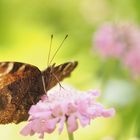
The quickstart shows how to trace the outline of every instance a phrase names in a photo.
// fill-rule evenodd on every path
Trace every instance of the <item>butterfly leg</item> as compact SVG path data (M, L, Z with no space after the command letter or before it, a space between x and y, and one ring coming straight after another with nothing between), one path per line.
M63 89L65 88L61 85L60 81L54 73L52 73L52 74L58 82L58 83L60 87L60 91L61 89L62 87Z

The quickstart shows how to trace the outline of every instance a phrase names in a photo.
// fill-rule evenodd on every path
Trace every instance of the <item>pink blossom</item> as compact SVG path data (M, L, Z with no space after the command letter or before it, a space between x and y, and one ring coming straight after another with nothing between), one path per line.
M125 54L129 48L132 48L140 46L140 29L138 27L131 24L124 24L126 23L118 24L120 23L116 24L106 23L99 28L95 34L94 42L93 42L95 46L97 51L102 55L100 56L107 57L116 57L118 58Z
M118 31L118 27L114 26L116 25L108 24L106 24L99 28L99 29L95 34L94 44L95 44L96 49L101 56L106 57L119 57L123 52L125 47L125 43L123 41L120 37L119 34L120 36L120 31Z
M138 48L136 48L129 51L127 53L124 60L123 61L123 62L128 69L129 67L129 69L131 72L133 76L133 77L137 79L140 75L140 47Z
M44 138L44 133L52 133L55 129L57 124L59 124L59 128L58 129L59 133L61 133L63 129L65 123L67 124L67 128L70 134L78 129L78 121L77 123L78 119L82 127L84 127L90 124L91 119L94 119L98 117L110 117L114 115L115 114L115 110L113 108L109 109L105 109L102 104L98 103L96 99L99 95L98 91L94 90L89 91L85 92L77 91L73 89L66 89L60 88L62 89L53 89L49 91L48 96L44 96L42 100L40 100L37 104L32 106L29 112L30 117L29 120L28 124L22 129L21 134L26 136L27 135L32 135L36 133L40 134L40 138Z
M137 26L133 24L129 24L123 23L119 24L115 24L107 23L109 24L105 24L100 27L95 34L95 37L93 42L94 44L95 50L99 53L101 57L106 58L115 58L119 60L122 64L122 66L126 66L132 74L135 77L139 75L140 75L140 28Z

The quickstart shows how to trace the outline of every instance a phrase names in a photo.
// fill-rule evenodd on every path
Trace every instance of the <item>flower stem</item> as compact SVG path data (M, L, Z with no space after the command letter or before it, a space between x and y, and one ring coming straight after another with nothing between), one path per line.
M74 136L72 132L71 134L68 130L68 127L66 122L67 131L69 140L74 140Z
M69 140L74 140L74 137L73 133L69 133L68 131L68 134Z

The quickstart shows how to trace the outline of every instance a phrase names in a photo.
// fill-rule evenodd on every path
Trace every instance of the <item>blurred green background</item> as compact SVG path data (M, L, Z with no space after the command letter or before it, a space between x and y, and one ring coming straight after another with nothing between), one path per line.
M140 23L140 0L65 0L0 0L0 61L18 61L32 64L37 66L42 70L47 67L48 52L51 34L54 34L52 54L54 53L56 49L62 41L66 34L70 35L63 45L63 46L55 58L54 62L58 64L68 61L77 60L79 64L78 68L75 70L70 78L65 80L65 83L68 83L82 90L95 89L100 89L102 97L101 95L100 101L106 105L107 107L112 106L116 108L116 116L110 119L98 119L93 121L89 127L77 129L79 130L75 132L75 140L138 140L139 135L139 117L137 117L137 112L139 112L138 95L139 87L139 83L129 79L117 75L120 75L115 72L106 78L100 71L101 68L109 73L112 73L113 63L110 62L103 64L99 57L92 50L92 42L94 33L100 25L107 21L114 22L126 21L138 24ZM21 136L19 132L26 123L22 123L18 125L11 124L0 126L0 139L11 140L9 139L26 140L37 140L39 136L25 137ZM54 140L67 140L67 133L64 131L61 136L57 132L46 135L45 139Z

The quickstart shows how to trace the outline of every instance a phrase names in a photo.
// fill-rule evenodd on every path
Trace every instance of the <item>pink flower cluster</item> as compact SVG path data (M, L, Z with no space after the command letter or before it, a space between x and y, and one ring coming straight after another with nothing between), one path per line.
M43 96L41 100L35 105L32 106L29 112L30 115L29 122L26 126L22 129L21 134L26 136L27 135L32 135L36 133L40 134L40 138L44 138L44 133L51 133L55 130L57 123L59 126L58 130L60 134L61 133L66 122L67 129L69 133L71 133L78 129L78 122L76 121L79 121L82 127L86 126L86 125L90 124L91 119L94 119L98 117L109 117L113 116L115 112L113 108L109 109L105 109L101 103L96 102L96 98L99 94L97 91L93 90L85 92L75 91L77 90L71 89L65 89L61 88L60 90L53 89L49 91L48 96Z
M137 26L133 24L124 24L126 23L118 24L120 23L116 24L107 23L103 25L99 29L95 34L94 39L94 44L95 48L100 55L104 58L115 58L121 61L122 65L124 65L130 70L134 77L140 76L140 28Z

